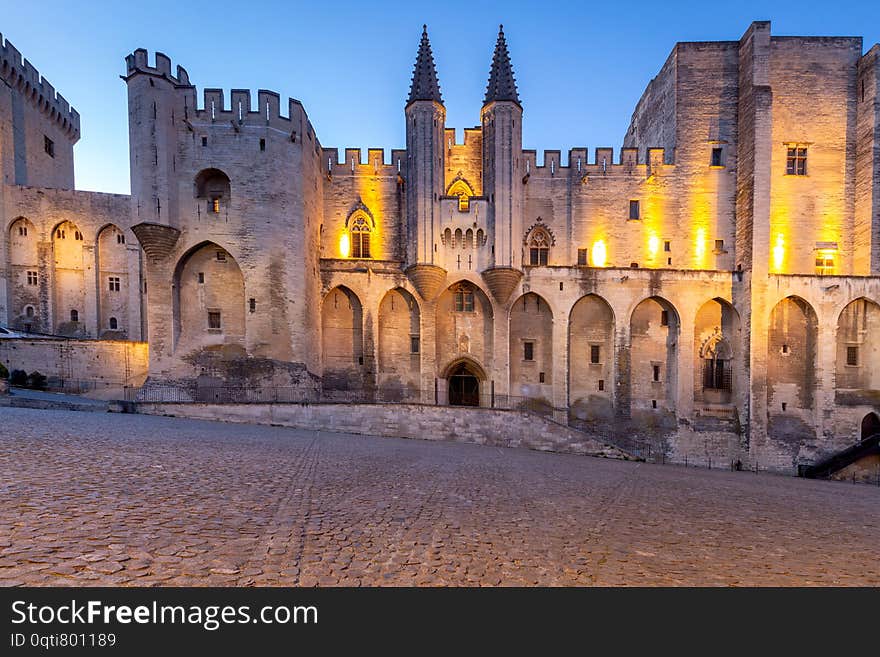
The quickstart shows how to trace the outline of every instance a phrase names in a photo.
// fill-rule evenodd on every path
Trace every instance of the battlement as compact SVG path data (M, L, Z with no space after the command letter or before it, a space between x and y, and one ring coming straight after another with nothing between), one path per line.
M404 174L406 165L406 149L394 149L390 151L390 160L386 161L384 148L367 148L367 158L364 160L362 148L344 148L344 159L339 160L339 149L332 147L323 148L322 168L331 175L395 175L399 173Z
M36 108L55 122L74 143L80 138L80 115L54 88L14 46L0 34L0 76L12 87L19 90Z
M159 77L163 77L167 79L177 86L191 86L187 72L182 66L178 65L176 71L176 76L171 74L171 67L172 63L170 58L161 52L155 52L155 66L149 66L148 59L148 50L140 48L136 50L125 58L127 71L126 78L136 73L142 73Z
M617 173L638 173L647 176L662 166L670 166L665 160L665 148L646 148L640 162L639 148L621 148L619 162L614 163L614 149L609 147L599 147L594 149L594 158L589 160L589 149L582 147L569 149L567 162L563 163L561 150L543 150L543 164L538 165L537 150L523 150L524 164L527 175L587 175Z
M482 127L477 125L476 127L463 129L463 142L459 144L456 140L456 128L447 127L444 129L446 141L449 144L453 146L467 146L471 144L474 138L482 138Z

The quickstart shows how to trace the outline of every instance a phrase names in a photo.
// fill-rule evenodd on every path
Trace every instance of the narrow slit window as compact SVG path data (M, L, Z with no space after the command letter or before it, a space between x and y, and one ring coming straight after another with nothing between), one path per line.
M640 204L639 200L629 200L629 220L640 220Z
M590 345L590 363L595 364L600 363L600 345Z
M534 361L534 342L528 341L523 343L523 359L526 361Z

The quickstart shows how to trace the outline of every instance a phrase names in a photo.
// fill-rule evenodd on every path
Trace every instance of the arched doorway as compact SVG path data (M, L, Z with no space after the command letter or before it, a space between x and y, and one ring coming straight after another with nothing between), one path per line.
M880 418L877 414L872 412L867 414L863 419L861 423L861 441L880 433Z
M480 393L479 378L476 370L465 360L452 367L448 378L449 404L459 406L480 406Z

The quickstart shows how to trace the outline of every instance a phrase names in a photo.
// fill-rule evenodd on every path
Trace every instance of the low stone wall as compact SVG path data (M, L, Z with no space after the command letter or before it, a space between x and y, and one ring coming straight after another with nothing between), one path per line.
M0 360L10 372L19 369L29 373L37 371L47 376L50 388L54 388L83 393L89 396L112 398L120 397L123 386L141 386L146 379L148 367L148 343L111 340L41 338L0 338Z
M264 424L344 433L471 443L501 447L522 447L537 450L582 454L629 460L629 455L618 449L591 438L586 434L542 418L524 412L493 409L405 404L215 404L193 403L139 403L123 405L139 413L254 424Z

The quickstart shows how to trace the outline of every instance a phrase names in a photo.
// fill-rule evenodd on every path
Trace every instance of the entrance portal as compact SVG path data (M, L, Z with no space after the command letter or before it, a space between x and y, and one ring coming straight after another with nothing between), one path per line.
M876 413L870 413L864 417L861 424L861 441L880 433L880 419Z
M475 374L469 369L466 363L461 363L455 367L448 378L449 386L449 405L474 406L480 406L480 399L479 380Z

